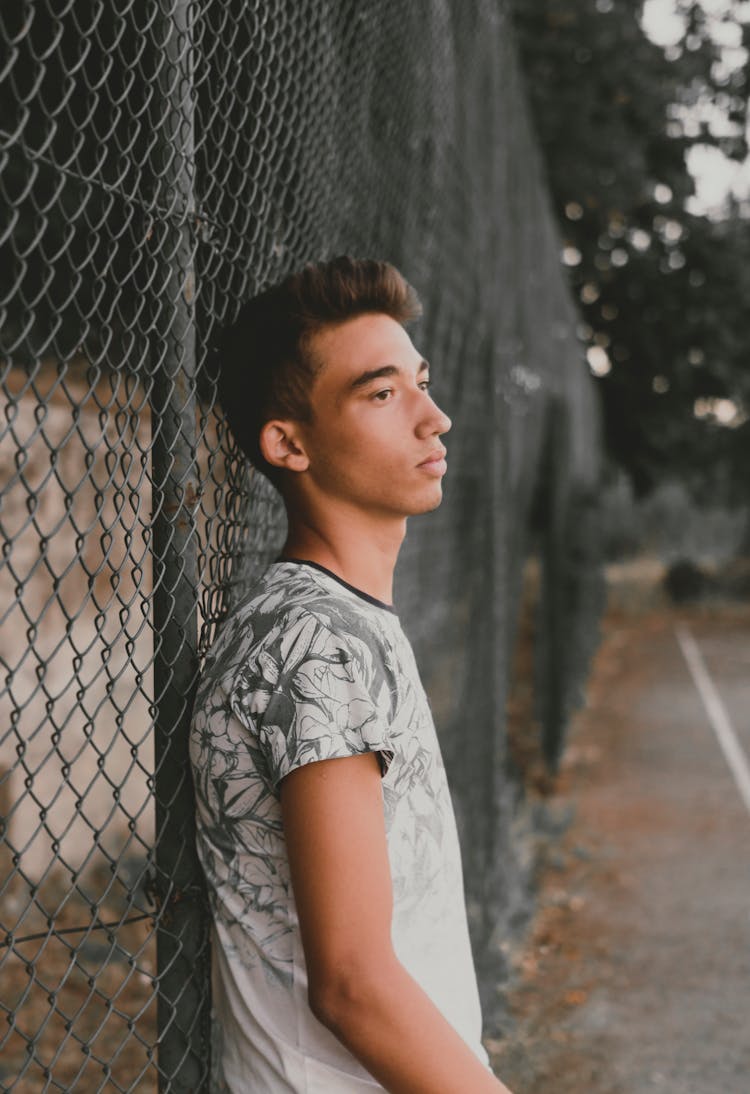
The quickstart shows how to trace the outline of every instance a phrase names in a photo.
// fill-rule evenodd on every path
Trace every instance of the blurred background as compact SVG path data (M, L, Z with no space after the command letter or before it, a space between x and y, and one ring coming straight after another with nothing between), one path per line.
M579 330L604 408L606 445L609 458L605 525L609 558L647 549L668 564L682 557L698 566L719 567L748 552L748 335L742 312L748 289L750 170L747 142L749 5L734 0L694 3L648 0L642 4L532 3L514 8L533 110L564 245L563 258L581 317Z

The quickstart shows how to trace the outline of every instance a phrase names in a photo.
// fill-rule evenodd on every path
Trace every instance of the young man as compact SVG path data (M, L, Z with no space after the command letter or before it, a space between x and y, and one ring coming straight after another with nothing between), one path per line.
M421 311L415 291L389 263L342 257L307 267L248 303L222 342L219 397L236 438L248 458L280 488L288 516L288 535L281 555L225 620L208 656L195 703L190 747L197 795L198 844L213 908L214 1090L242 1094L510 1094L493 1075L480 1040L481 1013L468 935L456 825L432 716L409 645L392 604L392 576L409 516L433 510L441 500L446 451L441 438L452 424L429 395L429 367L413 345L404 325Z

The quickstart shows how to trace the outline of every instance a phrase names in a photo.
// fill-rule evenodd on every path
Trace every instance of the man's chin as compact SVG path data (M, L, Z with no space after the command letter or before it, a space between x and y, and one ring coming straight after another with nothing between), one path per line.
M415 516L433 511L441 505L443 498L442 488L439 485L437 491L430 497L421 498L418 509L415 505L410 514Z

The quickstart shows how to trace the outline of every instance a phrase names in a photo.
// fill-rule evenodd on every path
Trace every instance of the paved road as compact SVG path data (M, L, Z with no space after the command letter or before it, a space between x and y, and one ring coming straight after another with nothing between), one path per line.
M722 612L658 612L634 618L609 619L591 683L589 707L576 719L558 790L545 804L550 812L573 808L574 818L562 839L549 851L541 885L539 912L528 945L519 963L519 983L513 995L518 1025L497 1057L497 1070L518 1094L750 1094L750 813L730 770L674 629L686 627L717 690L743 756L750 761L750 611L729 608Z

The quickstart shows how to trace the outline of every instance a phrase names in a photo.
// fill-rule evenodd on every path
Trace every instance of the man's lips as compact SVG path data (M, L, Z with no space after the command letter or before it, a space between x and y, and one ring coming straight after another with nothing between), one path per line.
M430 454L419 466L424 466L432 462L444 461L447 454L447 451L443 446Z
M447 453L446 448L439 448L432 453L427 458L418 465L419 467L440 475L444 474L447 469L447 463L445 458Z

